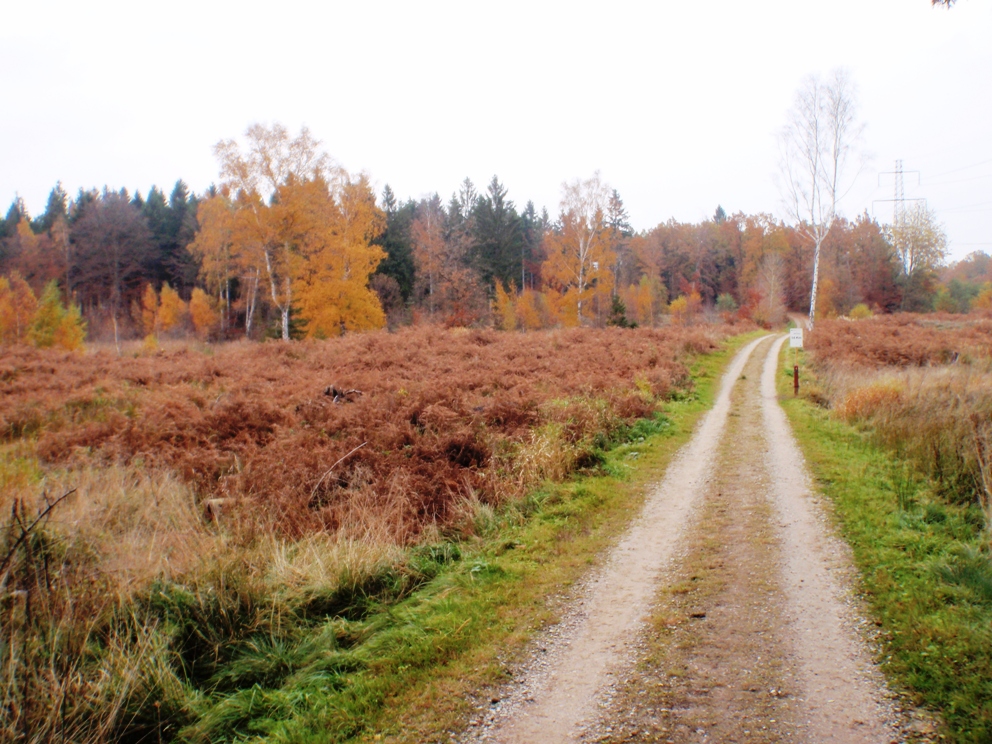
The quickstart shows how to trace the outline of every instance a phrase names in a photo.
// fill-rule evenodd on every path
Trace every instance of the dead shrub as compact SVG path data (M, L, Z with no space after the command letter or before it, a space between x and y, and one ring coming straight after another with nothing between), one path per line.
M836 410L847 422L866 421L871 419L879 412L893 407L899 404L903 393L902 387L893 381L889 380L877 381L850 391Z

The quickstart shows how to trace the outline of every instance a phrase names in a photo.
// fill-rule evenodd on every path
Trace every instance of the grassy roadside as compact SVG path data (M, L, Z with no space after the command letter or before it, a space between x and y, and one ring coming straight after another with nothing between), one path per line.
M982 550L984 517L978 506L954 505L938 497L928 483L905 462L872 444L868 435L843 422L806 397L792 398L791 353L784 373L778 376L781 401L820 490L831 500L841 532L850 545L862 578L862 590L881 629L883 668L895 687L913 700L939 713L944 722L941 733L950 740L962 742L992 741L992 574L987 553ZM816 395L816 378L799 353L804 387Z
M187 729L186 738L204 740L255 736L277 741L446 741L488 699L476 699L479 692L505 678L509 663L538 628L556 619L555 598L565 593L633 518L649 486L659 479L674 452L688 439L699 416L711 406L722 369L733 354L754 335L735 338L720 352L696 359L692 366L695 394L666 404L663 417L636 425L621 443L607 450L594 473L537 491L524 501L496 511L481 506L475 515L482 527L473 541L417 549L426 574L434 574L404 600L377 608L352 621L338 619L313 629L313 637L299 640L296 648L324 648L294 665L298 670L276 689L259 686L213 711L213 720L201 720L203 737ZM229 717L228 725L216 717Z

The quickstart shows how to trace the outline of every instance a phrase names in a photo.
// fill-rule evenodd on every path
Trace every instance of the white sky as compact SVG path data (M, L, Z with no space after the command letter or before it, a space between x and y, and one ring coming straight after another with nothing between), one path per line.
M897 157L921 175L906 174L906 197L925 197L946 226L954 259L976 250L992 251L992 2L961 0L949 11L922 0L699 0L692 2L385 2L110 2L6 2L0 16L0 208L4 214L18 192L33 215L42 212L49 191L59 179L72 196L79 187L125 187L145 193L153 183L168 192L180 177L199 193L218 177L211 147L222 138L239 137L251 122L281 122L294 132L305 124L344 167L369 172L379 192L387 182L402 200L438 191L446 201L466 175L481 189L497 173L520 209L530 199L556 213L561 183L599 171L619 191L638 231L669 219L698 222L721 205L728 211L783 213L776 184L776 137L803 76L846 66L859 89L865 147L873 157L841 207L851 217L893 194L890 172ZM877 203L874 209L883 222L891 219L891 203Z

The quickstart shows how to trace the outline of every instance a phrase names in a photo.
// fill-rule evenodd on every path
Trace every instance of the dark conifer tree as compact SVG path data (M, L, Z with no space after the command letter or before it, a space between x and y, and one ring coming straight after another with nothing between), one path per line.
M169 199L168 241L164 246L166 273L170 282L184 297L188 298L193 288L198 270L196 262L186 247L194 240L197 229L196 214L197 198L189 193L188 188L182 180L177 180Z
M515 283L521 275L524 244L521 221L512 201L507 198L507 190L494 175L485 195L477 200L474 211L472 263L484 285L489 289L496 280L507 286Z
M545 229L544 221L537 213L533 202L529 200L521 216L522 256L520 289L534 289L540 286L541 281L540 268L545 258L541 250Z
M0 225L0 239L15 236L17 227L22 218L28 217L27 211L22 199L18 195L11 204L6 214L5 218Z
M70 224L73 224L84 216L86 212L99 198L99 194L95 189L87 190L80 188L75 199L71 203L69 211L69 218Z
M68 221L68 195L59 180L49 195L45 210L39 217L32 222L32 229L36 234L47 233L59 218Z
M383 199L383 211L388 215L395 211L397 206L397 201L395 195L390 186L386 184L383 190L382 201Z
M395 201L392 210L386 210L387 220L386 229L377 241L388 256L378 266L376 274L391 277L397 282L404 303L408 302L413 291L416 273L411 241L411 226L415 215L416 204L411 200L396 208Z

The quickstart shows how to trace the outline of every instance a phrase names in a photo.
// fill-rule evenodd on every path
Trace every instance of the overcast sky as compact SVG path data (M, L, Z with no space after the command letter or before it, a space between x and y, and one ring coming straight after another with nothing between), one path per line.
M867 209L890 222L892 192L894 159L904 160L907 198L925 198L945 225L954 259L976 250L992 251L992 2L961 0L949 11L922 0L803 0L660 2L358 2L80 2L6 3L0 27L0 209L20 194L32 214L39 214L56 180L69 191L106 185L145 193L153 183L169 191L179 177L198 193L218 178L212 147L220 139L240 136L251 122L281 122L294 133L305 124L342 166L369 173L379 192L387 182L402 200L438 191L445 201L467 175L482 189L496 173L520 208L529 199L555 213L562 182L599 172L620 193L637 231L670 219L699 222L721 205L728 211L784 213L776 181L776 138L803 77L845 66L858 87L865 148L872 158L841 206L850 218Z

